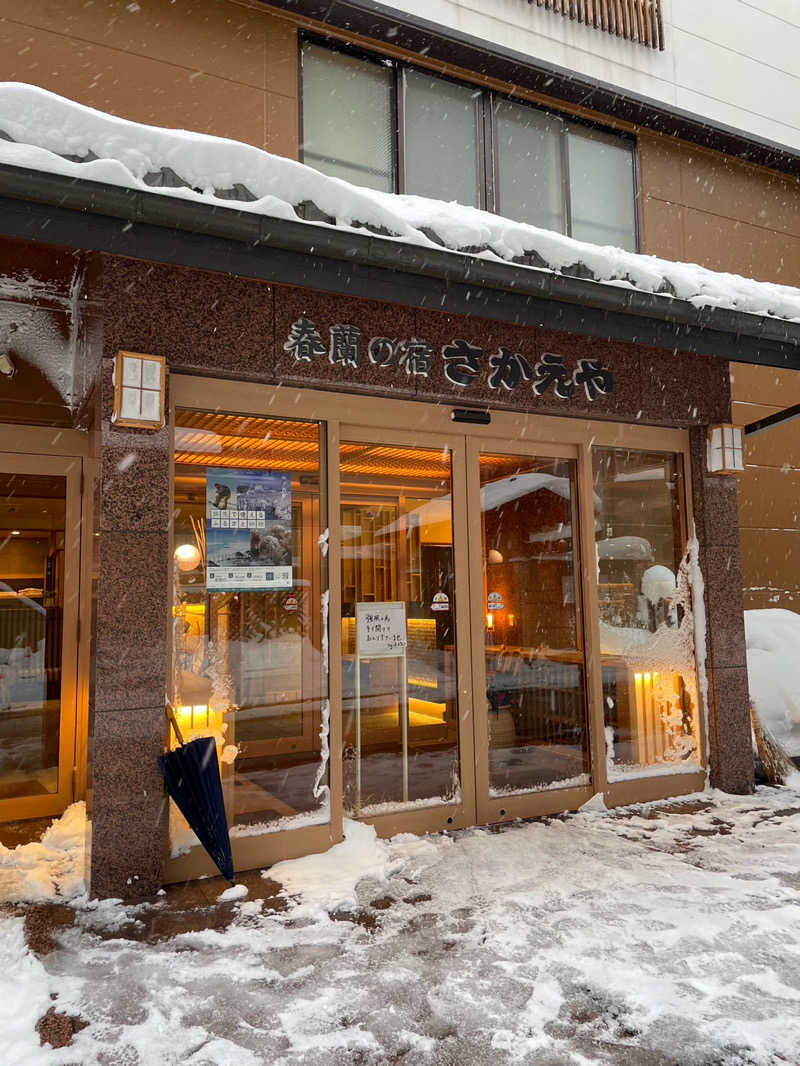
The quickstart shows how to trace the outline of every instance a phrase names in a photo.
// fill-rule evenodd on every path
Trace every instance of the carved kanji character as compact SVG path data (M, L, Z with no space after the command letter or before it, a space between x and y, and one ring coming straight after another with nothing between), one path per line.
M404 342L400 362L405 367L406 373L410 376L428 377L431 366L433 351L432 345L425 341L412 337L410 341Z
M362 336L360 328L349 325L338 324L330 327L330 340L329 361L333 364L338 364L351 367L356 370L361 368L361 344Z
M303 361L311 362L318 356L325 355L325 348L322 339L313 322L302 316L291 325L288 340L283 345L284 351L292 353L296 362Z

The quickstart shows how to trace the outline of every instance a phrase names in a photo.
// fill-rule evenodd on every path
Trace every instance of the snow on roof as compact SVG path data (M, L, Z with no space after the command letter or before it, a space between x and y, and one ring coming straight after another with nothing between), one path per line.
M696 307L719 308L800 323L800 290L612 248L597 246L467 206L420 197L381 193L330 177L300 163L237 141L186 131L147 126L111 116L28 84L0 82L0 163L171 196L303 223L295 208L312 204L339 228L367 230L397 241L515 263L524 268L589 277L596 281L687 301Z

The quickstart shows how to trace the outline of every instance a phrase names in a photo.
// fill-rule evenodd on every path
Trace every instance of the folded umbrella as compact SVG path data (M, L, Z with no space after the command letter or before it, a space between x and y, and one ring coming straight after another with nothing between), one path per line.
M234 869L215 741L213 737L201 737L184 744L172 707L168 703L167 713L180 744L178 748L159 756L159 765L169 794L219 870L228 881L233 881Z

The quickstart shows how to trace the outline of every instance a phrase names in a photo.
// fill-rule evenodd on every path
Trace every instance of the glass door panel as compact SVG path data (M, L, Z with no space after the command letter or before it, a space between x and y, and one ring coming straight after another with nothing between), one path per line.
M618 448L594 448L593 457L600 621L599 625L603 672L605 731L609 781L687 770L700 771L699 695L694 656L694 624L687 566L682 561L685 520L682 468L680 455Z
M344 808L351 815L374 816L412 807L456 803L460 801L458 707L455 622L456 617L452 490L452 454L448 448L416 448L345 441L340 445Z
M579 584L576 578L577 505L576 460L502 454L479 453L483 628L486 690L485 711L488 721L488 783L490 799L529 792L585 786L590 783L589 739Z
M65 530L67 477L0 472L0 800L55 795L59 789L59 755L61 732L62 641L64 624L65 580Z
M327 820L327 677L323 651L321 594L325 563L319 548L323 466L321 460L320 423L178 409L175 421L174 497L175 594L173 612L173 696L184 736L214 735L217 740L229 822L241 835ZM184 830L179 814L172 810L172 845L180 844Z

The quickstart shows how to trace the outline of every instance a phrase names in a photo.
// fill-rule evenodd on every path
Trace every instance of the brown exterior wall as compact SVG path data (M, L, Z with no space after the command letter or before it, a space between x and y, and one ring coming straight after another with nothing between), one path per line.
M638 139L643 197L642 202L643 251L671 259L695 262L707 267L788 285L800 285L800 180L780 174L674 140L642 131ZM745 609L778 606L800 611L800 432L795 421L745 440L745 471L737 477L744 603ZM800 374L740 364L732 366L733 422L743 425L800 401Z
M3 0L0 4L0 60L4 79L29 82L92 107L138 122L185 129L231 138L289 156L297 155L298 93L296 31L291 22L223 0L148 0L145 6L102 0L89 4L60 4L51 0L30 0L22 5Z

